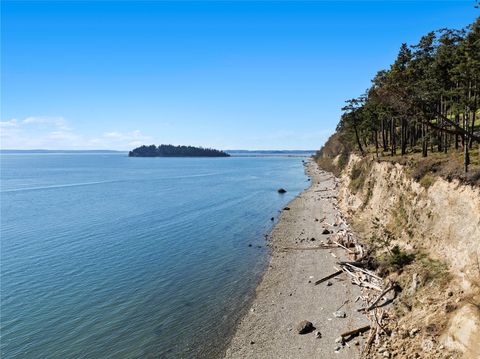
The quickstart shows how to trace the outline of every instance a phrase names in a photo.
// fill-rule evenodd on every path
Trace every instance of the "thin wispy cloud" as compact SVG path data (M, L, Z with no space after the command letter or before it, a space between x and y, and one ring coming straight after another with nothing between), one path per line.
M25 118L22 122L22 123L27 124L51 124L57 127L66 127L66 120L62 117L56 117L40 116L38 117L33 116Z
M111 131L105 132L96 136L87 136L76 131L70 122L63 117L59 116L31 116L22 120L12 119L4 121L0 121L0 147L4 149L96 149L114 149L127 150L139 145L150 142L154 140L151 136L145 135L139 130L127 131Z
M13 128L18 126L17 120L15 119L10 119L12 120L4 121L0 121L0 128Z

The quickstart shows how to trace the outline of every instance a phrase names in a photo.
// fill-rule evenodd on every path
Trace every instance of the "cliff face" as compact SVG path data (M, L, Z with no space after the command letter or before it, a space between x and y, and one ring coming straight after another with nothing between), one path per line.
M399 237L406 246L415 249L419 248L426 249L436 257L446 260L456 275L460 276L465 287L469 287L472 277L478 276L478 270L476 266L477 256L480 256L480 189L462 185L455 181L450 183L438 177L429 188L425 188L405 173L405 169L397 164L371 162L365 176L365 182L355 194L350 187L352 169L360 162L360 158L353 155L342 177L343 184L340 197L343 210L355 217L355 222L371 230L372 225L371 218L378 217L383 225L388 227L399 226Z
M436 178L427 188L412 179L405 168L398 164L371 161L352 155L341 175L342 184L339 196L340 207L353 224L357 232L366 241L391 240L391 245L396 244L408 251L428 256L430 262L424 261L421 266L413 264L399 275L405 286L411 286L411 278L426 277L422 286L408 299L404 293L399 300L411 303L411 309L403 311L398 316L398 324L408 327L411 320L420 322L416 325L427 327L433 323L436 327L434 339L438 344L460 352L459 356L467 358L480 358L480 263L480 188ZM444 274L438 272L441 265L446 269ZM422 268L426 270L424 275Z

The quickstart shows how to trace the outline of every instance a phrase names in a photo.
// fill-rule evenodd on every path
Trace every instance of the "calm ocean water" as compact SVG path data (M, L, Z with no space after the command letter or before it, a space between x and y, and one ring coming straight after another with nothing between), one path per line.
M266 264L267 252L264 236L272 228L270 218L278 216L278 210L308 185L300 158L271 157L191 158L129 158L124 154L1 154L1 358L170 358L215 357L223 349L235 322L242 313ZM288 189L286 195L279 195L275 190L280 187Z

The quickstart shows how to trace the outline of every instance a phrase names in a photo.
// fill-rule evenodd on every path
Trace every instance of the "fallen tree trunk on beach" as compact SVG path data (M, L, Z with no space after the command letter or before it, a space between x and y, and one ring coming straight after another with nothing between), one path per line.
M392 284L386 288L377 298L370 306L366 308L362 308L357 311L363 311L367 312L375 308L379 301L389 292L395 289L395 284Z
M362 333L367 331L371 329L371 325L367 325L353 330L351 330L341 334L341 336L342 338L351 337Z
M308 247L284 247L280 249L284 251L291 250L319 250L335 248L335 246L325 245L320 245L322 246Z
M313 284L316 285L320 284L326 281L335 277L343 272L344 271L340 270L327 276L317 281Z

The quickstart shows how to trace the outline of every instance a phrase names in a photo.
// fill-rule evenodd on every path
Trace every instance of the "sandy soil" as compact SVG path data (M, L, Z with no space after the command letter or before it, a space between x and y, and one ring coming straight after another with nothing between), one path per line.
M272 254L269 267L256 291L256 296L249 311L238 325L236 332L225 354L225 358L359 358L362 345L361 339L353 340L336 352L338 345L335 341L343 332L368 324L366 318L357 312L360 302L355 303L355 299L361 294L359 288L352 285L343 273L331 280L332 285L328 286L326 282L315 286L314 282L336 271L334 267L336 261L343 258L343 249L300 250L284 249L288 247L304 248L317 246L331 235L321 233L326 228L336 231L337 227L329 226L325 223L333 223L338 210L336 206L337 184L333 175L320 170L315 163L309 162L306 168L312 183L311 187L302 193L288 205L291 210L283 210L278 223L269 237ZM303 320L308 320L317 328L311 333L300 335L296 329L298 323ZM338 318L333 315L340 307L346 314L346 318ZM321 333L321 339L316 336L317 330Z

